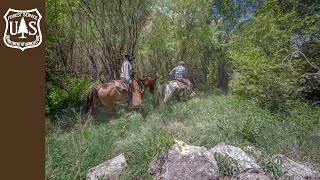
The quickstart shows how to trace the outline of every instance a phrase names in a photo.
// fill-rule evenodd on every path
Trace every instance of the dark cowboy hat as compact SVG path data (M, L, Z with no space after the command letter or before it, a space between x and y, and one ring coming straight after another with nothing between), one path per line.
M130 57L134 57L134 54L132 53L127 54L125 56L126 58Z

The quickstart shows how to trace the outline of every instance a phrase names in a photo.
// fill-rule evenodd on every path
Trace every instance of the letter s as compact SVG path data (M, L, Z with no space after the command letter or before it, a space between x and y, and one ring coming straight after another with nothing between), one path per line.
M29 35L36 35L37 33L37 28L34 26L36 24L36 21L31 21L29 24L29 25L34 31L32 34L30 30L29 32ZM33 24L34 24L34 25L33 25Z

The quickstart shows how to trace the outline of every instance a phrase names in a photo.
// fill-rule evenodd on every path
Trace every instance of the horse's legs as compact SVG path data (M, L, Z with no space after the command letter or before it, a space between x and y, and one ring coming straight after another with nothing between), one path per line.
M113 103L111 104L107 104L106 107L107 113L107 117L111 119L113 116L114 108L114 104Z
M128 112L130 107L130 103L128 101L125 106L126 111Z
M140 106L138 110L144 119L145 118L146 118L148 114L142 106Z
M163 96L159 96L158 98L158 102L161 107L163 107L165 105L164 102L164 97Z
M92 119L93 115L95 112L97 108L97 106L96 105L92 105L89 110L87 114L87 116L84 123L84 128L87 128L89 123L90 123L91 119Z
M166 103L170 100L169 99L173 94L175 90L175 88L171 88L168 84L165 89L165 96L163 100L164 103Z

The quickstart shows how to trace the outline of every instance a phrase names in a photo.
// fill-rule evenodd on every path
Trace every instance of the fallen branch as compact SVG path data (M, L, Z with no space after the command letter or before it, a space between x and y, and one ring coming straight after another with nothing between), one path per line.
M305 59L310 66L318 70L318 73L320 73L320 68L314 64L310 62L303 52L299 51L295 51L293 52L284 58L282 62L282 65L284 65L284 63L287 59L289 63L290 62L292 61L292 57L294 56L296 57L300 54L302 54ZM293 71L293 69L289 64L290 69ZM290 55L290 59L288 59L289 57Z
M311 105L315 105L319 103L320 103L320 101L317 101L315 102Z
M311 75L312 76L316 79L320 79L320 72L319 71L316 73L306 73L300 76L307 79L310 79Z

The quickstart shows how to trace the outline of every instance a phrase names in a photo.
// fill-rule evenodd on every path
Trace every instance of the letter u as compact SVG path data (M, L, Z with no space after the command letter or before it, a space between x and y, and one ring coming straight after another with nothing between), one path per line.
M12 35L16 35L18 30L18 21L15 21L15 32L13 32L12 28L13 24L12 23L14 22L10 21L9 24L10 22L10 34Z

